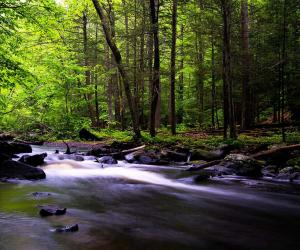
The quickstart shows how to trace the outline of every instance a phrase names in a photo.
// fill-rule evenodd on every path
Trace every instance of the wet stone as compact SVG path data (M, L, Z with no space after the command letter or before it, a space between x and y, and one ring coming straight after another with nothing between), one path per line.
M61 233L68 232L76 232L80 229L79 228L78 224L74 224L76 225L64 226L62 226L58 227L53 230L55 232Z
M61 208L54 206L46 205L48 206L39 206L41 209L39 213L42 217L52 216L55 215L64 215L66 212L67 208Z

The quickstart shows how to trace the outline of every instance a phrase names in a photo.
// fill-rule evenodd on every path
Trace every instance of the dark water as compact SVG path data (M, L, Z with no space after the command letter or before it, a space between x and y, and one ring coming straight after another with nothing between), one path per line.
M271 184L261 181L223 179L197 185L193 183L192 178L177 167L157 167L128 165L121 163L122 167L101 167L90 159L83 162L77 162L70 160L58 160L56 155L49 154L47 160L50 165L45 167L47 179L39 182L20 181L12 183L0 183L0 250L87 249L129 249L155 250L180 249L300 249L300 189L286 184ZM39 210L37 206L42 204L54 204L68 208L67 215L42 218L38 215ZM70 225L79 223L79 231L74 233L54 233L51 229L61 225ZM33 196L32 192L44 192L49 195L38 197ZM36 147L35 152L45 151Z

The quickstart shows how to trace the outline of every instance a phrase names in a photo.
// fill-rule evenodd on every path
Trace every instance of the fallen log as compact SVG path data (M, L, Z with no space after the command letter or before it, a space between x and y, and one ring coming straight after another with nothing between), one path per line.
M101 154L97 157L110 156L111 156L115 158L116 159L120 159L124 157L124 155L128 154L144 149L146 145L144 145L130 149L124 150L117 152L102 154Z
M280 147L274 149L266 150L249 156L256 159L261 159L265 157L269 157L279 153L286 153L290 151L300 149L300 144L296 144L292 145Z

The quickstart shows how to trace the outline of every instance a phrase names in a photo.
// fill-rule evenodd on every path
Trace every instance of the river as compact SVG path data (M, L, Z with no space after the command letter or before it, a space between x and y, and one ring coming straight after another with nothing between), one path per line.
M0 250L7 250L77 250L95 250L140 249L144 250L213 249L300 249L299 231L300 227L300 188L286 183L270 183L266 181L237 178L219 178L200 184L195 184L192 175L183 171L181 166L165 167L128 164L121 162L116 166L102 166L90 157L85 157L85 161L59 160L64 156L54 154L54 149L35 147L33 153L48 152L47 165L43 167L47 176L46 180L38 181L13 181L6 183L0 183ZM40 217L38 205L53 204L67 208L67 213L62 216ZM57 233L52 230L58 226L79 224L79 231L72 233ZM34 195L34 192L42 192L42 195Z

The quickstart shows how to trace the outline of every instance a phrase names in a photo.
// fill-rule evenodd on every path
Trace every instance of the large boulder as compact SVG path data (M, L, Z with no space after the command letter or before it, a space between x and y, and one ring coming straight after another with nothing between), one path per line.
M31 153L32 151L32 149L30 145L22 143L18 143L14 142L12 143L4 142L0 142L0 152L6 154L10 155L22 153Z
M188 158L188 154L187 153L183 153L169 150L162 150L161 155L162 155L162 159L172 162L172 161L175 162L186 162Z
M231 154L227 156L226 156L223 162L223 165L228 168L234 170L234 171L237 175L244 176L254 177L258 177L262 176L262 171L261 173L262 168L261 164L256 160L248 156L247 156L240 154Z
M110 154L118 151L114 150L110 147L106 145L94 145L92 149L87 152L87 155L90 156L100 157L106 155L106 154Z
M224 150L220 149L219 149L212 151L208 151L201 149L196 149L198 150L193 150L191 153L191 159L189 160L195 161L193 160L198 160L211 161L221 159L223 158L225 154Z
M5 161L11 159L11 156L7 154L3 153L0 153L0 164Z
M125 160L130 163L140 164L151 165L165 165L169 164L169 162L165 160L161 159L161 155L158 153L154 151L148 151L140 150L129 154L125 155Z
M100 140L100 138L93 134L91 132L84 128L83 128L79 131L79 135L80 139L85 140Z
M116 164L119 162L111 156L104 156L96 160L100 163L103 164L113 165L111 164Z
M23 155L20 159L19 161L26 164L33 166L39 166L44 164L44 160L47 156L47 153L42 153L44 154L31 155L33 156L27 155Z
M42 169L33 167L28 165L21 162L10 160L6 160L0 164L0 178L9 178L26 179L33 180L46 178L46 176L43 170Z

